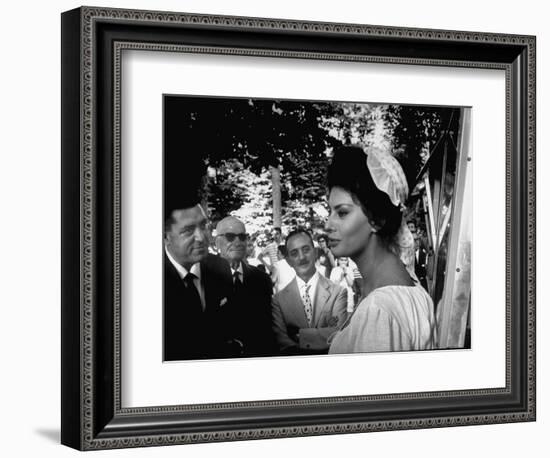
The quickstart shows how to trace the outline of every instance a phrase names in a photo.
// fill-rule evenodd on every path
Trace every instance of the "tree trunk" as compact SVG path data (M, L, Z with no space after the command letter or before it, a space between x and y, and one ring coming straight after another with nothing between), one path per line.
M272 182L272 190L273 212L273 227L282 227L282 220L281 197L281 192L280 171L279 167L270 166L270 170Z

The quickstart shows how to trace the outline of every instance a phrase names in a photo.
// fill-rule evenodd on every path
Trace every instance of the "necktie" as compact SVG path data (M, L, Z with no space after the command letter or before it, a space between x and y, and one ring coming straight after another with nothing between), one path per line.
M234 283L234 289L236 292L241 290L241 289L243 285L241 280L240 277L239 271L236 270L233 275Z
M189 293L191 303L198 304L202 308L202 302L198 291L194 283L194 279L197 278L195 275L189 272L184 278L184 282Z
M304 293L302 298L304 306L305 313L307 318L308 324L311 324L312 320L313 313L313 309L311 299L309 293L309 292L311 285L307 284L305 288Z

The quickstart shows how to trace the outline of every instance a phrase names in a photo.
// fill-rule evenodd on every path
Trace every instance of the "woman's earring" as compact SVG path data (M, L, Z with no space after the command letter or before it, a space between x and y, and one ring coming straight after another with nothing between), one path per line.
M376 226L374 222L369 221L369 223L371 227L371 231L372 233L376 233L378 232L378 228Z

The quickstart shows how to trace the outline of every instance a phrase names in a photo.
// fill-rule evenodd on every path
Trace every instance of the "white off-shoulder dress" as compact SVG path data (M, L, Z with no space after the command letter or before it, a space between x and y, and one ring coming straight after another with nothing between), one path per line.
M369 352L427 350L436 348L437 337L433 303L431 298L421 285L410 286L390 285L375 289L359 303L354 312L339 331L332 336L329 353L334 354Z

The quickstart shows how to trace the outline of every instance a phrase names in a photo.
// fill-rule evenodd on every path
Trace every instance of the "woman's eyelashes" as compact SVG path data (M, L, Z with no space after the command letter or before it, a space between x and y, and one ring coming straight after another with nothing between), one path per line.
M340 218L343 218L350 212L345 210L340 210L337 212L337 216Z
M346 208L338 206L338 207L331 210L329 216L333 216L335 214L338 218L342 218L346 216L349 212L350 211Z

